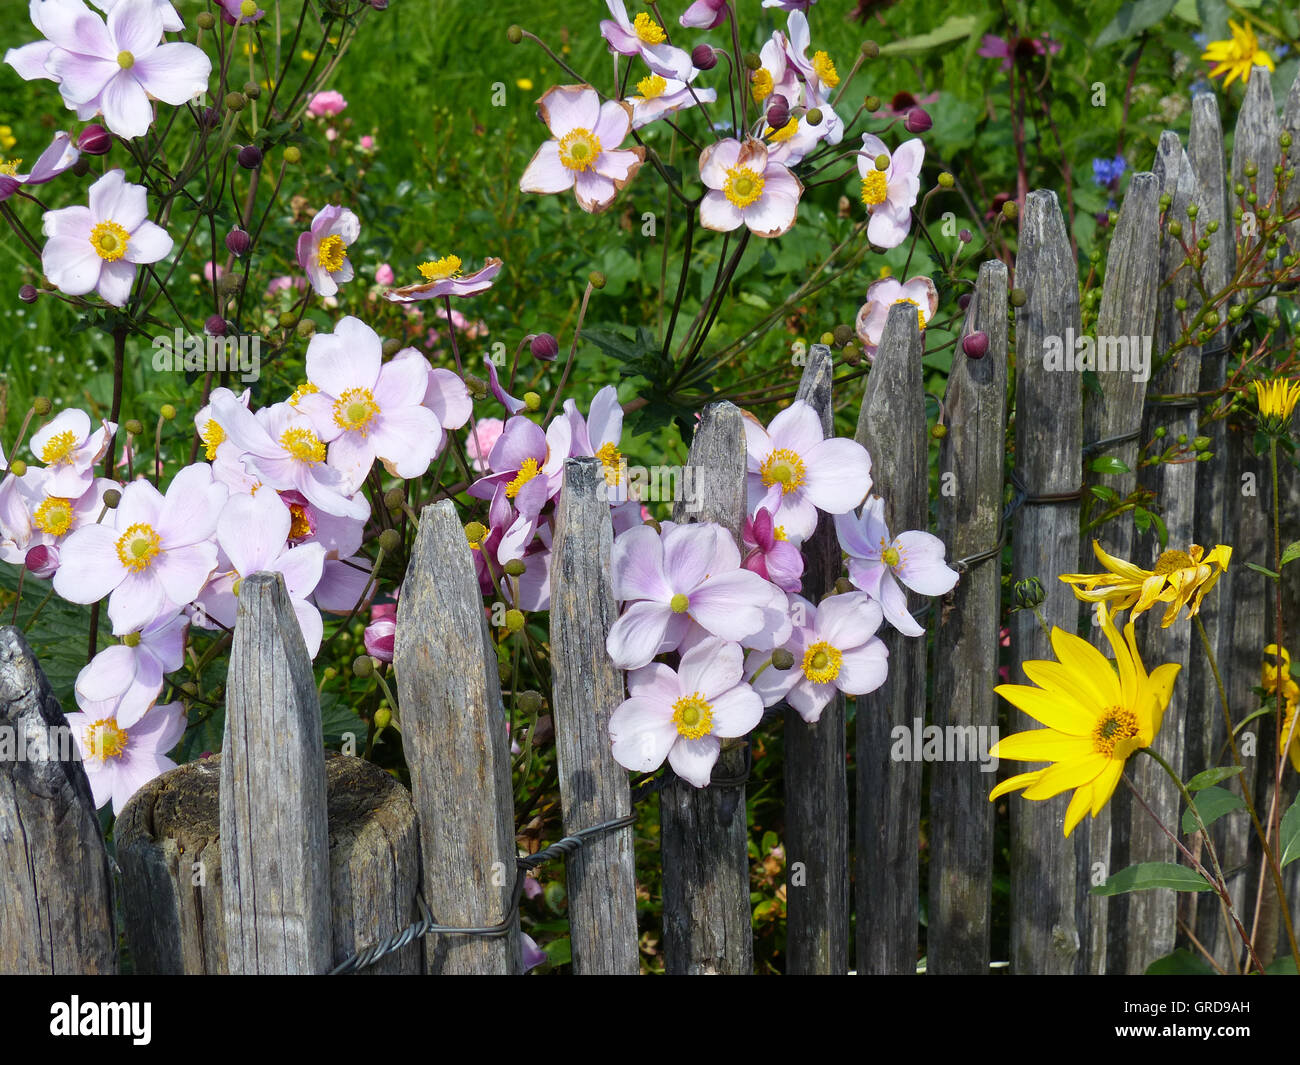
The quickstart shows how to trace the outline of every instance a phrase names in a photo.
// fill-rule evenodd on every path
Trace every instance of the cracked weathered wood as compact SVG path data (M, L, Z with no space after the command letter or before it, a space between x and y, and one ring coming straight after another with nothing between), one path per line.
M1016 315L1015 471L1030 497L1077 493L1082 481L1082 380L1077 368L1049 368L1044 362L1049 337L1067 346L1068 337L1081 333L1077 269L1055 193L1039 190L1026 196L1014 284L1028 296ZM1069 794L1042 801L1025 800L1017 794L1011 802L1011 962L1015 973L1064 974L1087 971L1089 827L1085 818L1068 839L1062 835ZM1070 588L1058 579L1059 574L1080 571L1079 501L1068 500L1024 503L1015 514L1013 529L1013 580L1039 578L1046 594L1040 609L1048 624L1075 631L1080 609ZM1020 610L1011 617L1012 682L1029 683L1018 663L1028 660L1055 660L1049 641L1032 610ZM1011 709L1010 725L1012 733L1040 727L1019 709ZM1017 763L1014 772L1035 766Z
M750 974L753 970L753 942L750 913L745 788L743 784L698 789L676 777L660 791L664 945L667 971L677 974ZM746 448L740 410L728 402L706 406L695 431L688 460L695 472L697 497L704 502L698 512L689 510L684 500L676 502L674 521L713 521L727 528L740 545L746 508ZM746 772L744 746L738 745L720 755L713 772L714 779L737 779Z
M219 814L221 754L173 769L150 782L130 800L115 826L115 838L122 871L126 937L137 974L227 974ZM418 833L413 804L402 785L377 766L358 758L331 755L325 762L331 884L333 965L403 929L417 919ZM421 947L413 943L361 972L377 974L416 974L422 969Z
M31 649L18 629L0 626L0 726L14 742L14 750L0 762L0 974L102 974L117 972L111 872L87 778L66 720Z
M321 717L311 662L281 575L260 572L242 579L228 674L220 794L220 827L227 956L230 973L320 974L330 968L331 956L329 868L325 777Z
M910 735L926 714L926 639L903 635L885 624L880 635L889 659L888 677L882 688L856 699L857 845L856 872L856 963L859 974L916 973L919 941L919 822L922 763L891 760L892 730L901 725ZM885 521L892 535L928 527L928 441L921 366L922 344L914 306L903 302L892 306L867 381L855 437L872 456L873 493L884 498ZM925 600L907 591L909 609L915 614Z
M398 607L394 656L403 738L419 821L425 898L437 923L458 927L483 927L499 925L509 912L517 868L507 719L502 707L499 677L469 543L451 500L446 500L424 507ZM497 937L434 935L425 939L426 970L433 974L516 974L522 967L517 915L513 916L507 934Z
M815 723L809 724L793 709L785 706L785 845L787 880L787 974L845 974L849 968L849 829L844 696L836 692ZM805 560L802 593L814 605L830 592L842 571L842 555L831 516L819 512L817 530L801 545ZM829 347L815 343L810 349L797 394L818 412L825 437L834 436L832 383L833 363Z
M611 559L613 533L604 467L598 458L567 458L563 485L557 509L551 569L550 628L553 671L552 709L554 714L559 781L566 835L631 813L630 789L626 772L613 758L608 730L609 717L625 697L623 675L606 652L606 637L619 612L612 588ZM565 860L573 963L575 974L637 974L639 967L633 827L629 826L595 839Z
M958 727L970 738L965 760L935 763L931 768L930 808L937 814L931 819L927 951L927 973L989 973L993 858L993 807L987 797L996 779L984 760L999 713L991 681L998 673L1002 551L992 557L972 565L945 600L936 604L933 723L940 728ZM982 264L961 337L980 330L988 336L988 352L980 359L967 358L957 344L945 399L948 432L940 448L939 531L951 560L982 554L998 545L1003 504L1007 375L1007 268L995 259Z

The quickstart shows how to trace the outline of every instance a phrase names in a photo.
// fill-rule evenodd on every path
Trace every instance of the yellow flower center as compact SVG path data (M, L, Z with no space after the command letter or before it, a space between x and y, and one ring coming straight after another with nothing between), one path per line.
M898 565L900 561L900 553L896 547L890 546L883 551L881 555L881 561L892 569Z
M117 59L117 63L121 69L128 70L134 66L135 60L133 54L129 51L124 50L119 52Z
M805 481L806 468L803 461L797 453L787 449L775 449L760 465L760 474L763 485L768 488L777 483L782 484L782 495L787 494L799 488Z
M419 269L421 274L426 281L431 281L447 279L459 276L461 272L462 260L453 254L420 264Z
M128 647L135 647L139 645L141 641L141 635L138 631L125 634L121 639L121 643Z
M318 246L318 264L328 272L332 273L341 270L346 260L346 246L341 236L336 234L325 237Z
M613 442L606 442L596 452L596 457L600 459L604 467L604 474L607 485L618 485L621 478L621 465L622 455Z
M279 443L292 457L300 461L313 464L324 460L326 456L326 446L315 432L309 428L290 428L281 435Z
M915 300L907 297L903 297L895 301L896 304L901 303L912 304L917 310L917 318L918 330L923 331L926 327L926 317L919 303Z
M806 649L802 663L802 670L805 677L813 683L829 683L837 677L841 667L842 655L840 651L825 641L820 641L811 645Z
M223 428L214 419L209 418L204 425L199 435L205 446L205 456L210 461L215 459L218 447L227 439Z
M574 171L585 171L594 167L596 158L603 151L600 141L592 132L584 128L575 128L563 137L559 143L558 150L561 163L568 169Z
M289 506L291 517L291 524L287 540L296 540L301 539L311 534L312 526L305 506L300 504L292 503Z
M18 168L21 165L22 159L13 159L6 162L0 162L0 175L16 176Z
M642 98L649 100L660 97L665 92L667 85L666 79L658 75L652 75L638 81L637 88Z
M869 207L877 205L885 201L888 193L888 188L886 176L882 171L872 168L868 173L866 177L862 179L861 198L863 204Z
M100 719L89 726L84 733L85 746L89 757L102 761L108 758L118 758L125 752L129 741L128 733L116 724L113 719Z
M520 468L516 476L506 487L506 495L508 499L514 499L522 488L526 484L540 473L540 466L534 458L526 458Z
M1194 568L1196 564L1187 553L1177 550L1167 550L1160 555L1155 564L1152 572L1158 575L1167 576L1172 573L1185 569Z
M833 88L839 84L840 79L833 62L826 51L817 51L813 57L812 65L819 79L827 86Z
M34 524L42 531L53 536L61 536L68 531L71 526L73 518L72 500L59 497L47 497L36 509L33 515Z
M148 568L154 559L161 551L161 540L159 535L150 525L143 523L135 523L130 526L117 541L116 550L122 565L132 572L140 572Z
M256 13L257 9L257 5L254 0L242 0L240 7L240 11L242 16L249 18L253 17Z
M787 141L793 137L797 131L799 122L798 118L792 117L785 125L778 130L768 127L765 135L770 142L775 143L782 143Z
M295 406L304 397L318 392L319 388L310 382L303 382L291 395L288 401L291 406Z
M788 536L782 526L774 526L773 531L774 540L779 541L788 541Z
M1094 751L1107 757L1113 757L1116 746L1120 741L1129 740L1137 736L1139 731L1139 723L1135 714L1128 710L1116 706L1107 709L1092 733ZM1125 751L1125 758L1132 751Z
M63 431L52 436L48 439L42 449L41 460L48 465L56 465L70 460L70 456L76 450L78 442L75 434L71 431Z
M756 102L761 102L772 94L774 87L774 82L771 73L765 68L761 68L751 73L751 97Z
M685 613L690 607L689 597L683 593L675 593L670 600L670 607L674 613Z
M120 260L126 252L129 235L123 227L114 222L105 220L99 223L92 230L90 242L101 259L111 262Z
M713 727L711 706L698 691L689 696L683 696L673 703L673 721L680 735L687 739L694 740L711 734Z
M663 43L667 40L665 31L647 14L643 12L637 14L634 19L633 24L637 37L644 43L654 45Z
M364 437L367 433L370 422L381 412L371 390L364 388L353 388L345 391L335 402L333 412L335 424L345 431L360 431Z
M745 167L728 168L723 190L727 199L735 206L742 209L753 204L762 196L765 182L763 175Z

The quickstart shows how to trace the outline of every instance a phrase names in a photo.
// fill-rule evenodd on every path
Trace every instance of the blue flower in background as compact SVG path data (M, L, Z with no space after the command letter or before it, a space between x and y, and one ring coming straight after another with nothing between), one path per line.
M1112 160L1100 158L1095 158L1092 162L1095 183L1099 186L1109 186L1117 182L1128 167L1125 159L1122 155L1118 155Z

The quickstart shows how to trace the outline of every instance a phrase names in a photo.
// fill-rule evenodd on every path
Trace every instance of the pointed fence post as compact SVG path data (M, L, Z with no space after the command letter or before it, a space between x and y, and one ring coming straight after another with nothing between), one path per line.
M31 649L18 628L0 627L0 726L15 746L0 762L0 974L104 974L118 971L110 866L87 778L66 720Z
M888 651L889 677L881 688L856 700L857 857L856 861L857 971L862 974L915 974L919 945L919 818L923 764L913 760L892 761L893 731L901 726L909 736L924 726L926 699L926 639L902 635L886 625L880 636ZM892 535L928 527L928 445L921 365L922 347L916 313L909 303L892 306L868 376L855 438L866 447L872 458L873 493L884 497L886 523ZM915 615L923 600L908 592L909 608Z
M677 778L660 791L664 942L668 972L676 974L752 974L753 946L749 892L748 830L744 779L748 769L747 748L738 746L721 754L712 774L717 782L701 790ZM740 410L728 402L706 406L696 428L689 459L702 507L694 513L680 500L674 510L674 521L715 521L729 530L740 545L745 513L746 449Z
M603 464L596 458L568 458L565 470L553 541L550 619L554 683L552 701L565 832L571 834L632 813L627 772L613 759L607 725L613 711L624 699L624 677L606 652L606 636L618 613L612 587L611 558L613 531ZM639 972L634 845L634 829L629 826L590 841L565 860L573 962L575 974L635 974Z
M510 912L517 871L509 745L496 662L470 548L451 500L424 507L398 607L394 656L403 737L419 821L425 898L437 924L458 927L489 927L503 923ZM427 972L441 974L515 974L522 968L517 914L512 914L504 934L496 937L433 934L425 939Z
M229 663L220 791L220 826L227 957L231 974L321 974L332 966L330 883L324 759L320 710L310 659L281 574L259 573L244 578L240 584L238 613Z

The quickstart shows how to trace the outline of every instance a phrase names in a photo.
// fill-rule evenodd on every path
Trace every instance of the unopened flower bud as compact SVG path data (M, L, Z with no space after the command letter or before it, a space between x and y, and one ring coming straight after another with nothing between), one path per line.
M247 106L247 99L242 93L233 91L226 94L224 101L225 106L228 110L236 112L242 111Z
M746 69L752 71L758 71L762 66L762 60L758 53L752 52L748 52L743 57L743 64Z
M526 563L521 559L512 559L504 564L504 571L508 576L515 577L522 576L526 571Z
M547 362L555 361L558 355L559 347L557 339L551 333L542 333L534 336L530 342L530 350L532 355L539 360Z
M476 521L470 523L465 526L465 532L468 542L473 543L480 543L487 535L489 530L481 523Z
M121 500L121 492L117 489L109 488L103 493L102 500L104 506L110 509L115 509L119 504Z
M205 322L204 330L207 335L215 337L220 337L225 335L227 331L227 324L224 318L220 314L215 314L208 317Z
M1168 231L1170 235L1176 238L1182 236L1182 227L1180 223L1176 221L1171 221L1168 225Z
M1016 582L1014 586L1014 597L1016 605L1022 609L1032 609L1038 607L1045 599L1044 587L1039 579L1035 577L1029 577Z
M211 12L204 11L198 14L195 20L197 27L202 30L212 30L215 26L215 19Z
M658 520L652 517L644 520L642 524L653 529L657 533L661 533L661 526Z
M714 48L707 44L699 44L691 51L691 61L696 68L702 71L710 70L717 65L717 58Z
M879 56L880 49L877 43L873 40L868 39L862 42L860 46L861 55L869 59L873 59Z
M509 43L517 45L523 41L523 32L520 26L513 24L506 30L506 36Z
M787 648L778 648L772 652L771 660L772 668L781 671L789 670L794 664L794 656Z
M104 155L112 148L112 137L104 127L98 124L91 124L84 128L79 135L77 143L78 149L85 154L97 156Z
M973 234L967 229L963 229L959 231L958 236L959 241L964 244L969 243L973 240Z
M589 284L596 289L604 289L607 280L605 274L599 271L592 271L588 276Z
M869 112L874 112L880 109L881 105L881 101L879 97L874 95L869 95L864 98L863 106L865 110Z
M20 478L24 477L27 471L27 464L21 459L12 461L7 470L16 477Z
M392 718L391 710L385 706L381 706L376 712L374 716L374 723L377 730L383 729L391 724Z
M361 655L356 658L352 665L353 674L357 677L362 678L372 675L374 668L374 660L368 655Z
M382 354L386 357L390 357L394 355L403 348L400 340L396 338L390 338L385 340L382 346Z
M790 119L790 113L787 101L781 95L774 95L774 101L766 113L766 121L768 126L775 130L781 130L787 125Z
M49 398L44 396L36 396L32 402L32 409L34 414L38 416L44 416L48 414L52 408L52 404Z
M244 84L242 91L248 99L255 100L259 98L261 94L261 86L255 81L250 80Z
M823 117L822 111L818 108L812 108L807 111L804 117L809 126L817 126L821 124Z
M306 318L298 323L295 331L298 336L305 339L311 337L316 332L316 324L312 319Z
M968 293L962 293L958 298L958 306L960 310L965 311L968 307L972 298L971 293L967 292Z
M533 391L527 391L522 398L526 407L530 411L534 412L540 409L541 403L541 398L539 394Z
M30 284L25 284L19 288L19 299L23 302L29 304L35 303L39 295L37 288Z
M263 154L261 150L254 145L246 145L237 153L237 160L240 166L250 170L257 169L262 164L263 158Z
M525 622L524 615L519 609L512 609L506 611L504 619L507 631L513 633L518 632L524 628Z
M852 326L845 324L840 324L835 327L832 334L834 345L838 348L842 348L853 339L855 332Z
M57 546L36 545L28 550L24 558L24 567L38 579L46 579L53 576L59 565L59 550Z
M1015 200L1008 200L1003 203L1001 212L1004 218L1008 220L1015 220L1018 216L1018 206Z
M939 423L932 427L930 434L934 439L944 439L948 433L947 427L941 423Z
M400 487L396 487L386 492L383 498L384 504L389 510L396 510L400 509L405 501L405 490Z
M534 690L527 690L519 693L517 701L518 709L529 716L538 713L543 709L545 700L541 694Z
M201 128L211 129L215 128L221 123L221 113L216 107L206 107L199 110L198 118Z
M89 157L83 154L76 159L72 167L72 173L78 177L84 177L89 173L90 167L90 161Z
M859 365L861 361L861 353L858 347L854 343L850 343L843 346L841 354L843 361L850 366L855 367Z
M1028 296L1026 291L1021 288L1013 288L1010 293L1009 301L1013 307L1021 307L1027 303Z
M837 579L833 587L833 594L845 594L854 591L854 586L848 578L843 576Z
M976 331L963 338L962 345L963 352L969 358L980 360L987 354L989 343L988 334L982 331Z
M236 257L241 257L247 253L251 245L251 237L246 231L239 227L235 227L225 236L225 243L229 252Z
M293 327L297 319L296 313L289 311L283 311L278 317L278 324L283 328L287 329Z
M907 111L904 121L904 128L910 133L923 133L932 128L933 123L931 117L926 110L916 105Z
M387 554L391 554L399 550L402 544L402 538L400 533L394 529L386 529L379 536L378 541L380 549Z
M144 427L142 422L138 419L129 419L122 425L128 435L139 436L144 433Z
M296 164L301 161L301 150L296 146L290 145L284 149L283 156L284 162L291 165Z
M177 416L177 409L171 404L163 404L159 412L164 421L171 421Z

